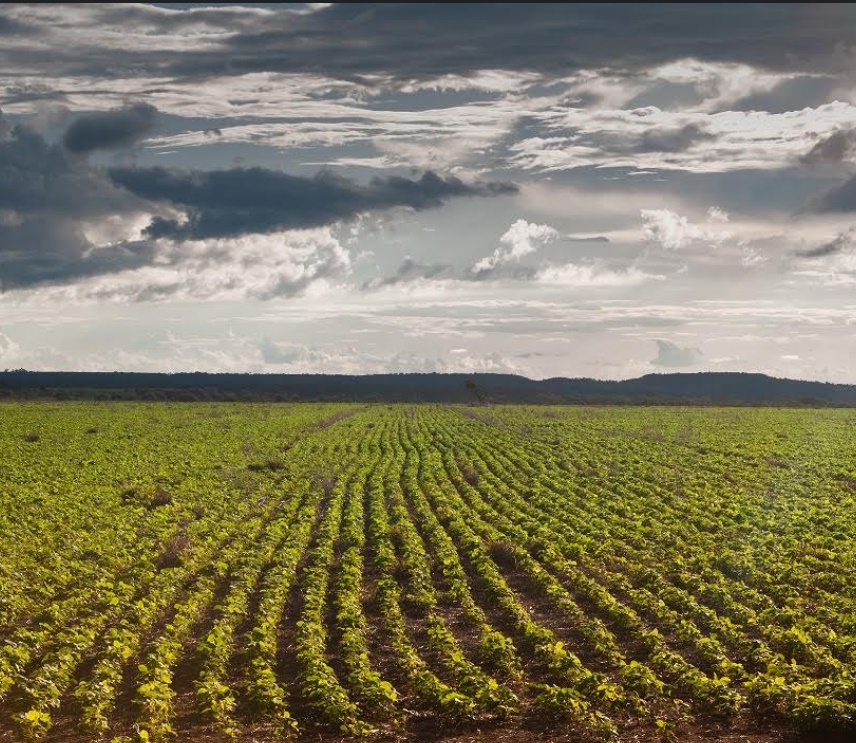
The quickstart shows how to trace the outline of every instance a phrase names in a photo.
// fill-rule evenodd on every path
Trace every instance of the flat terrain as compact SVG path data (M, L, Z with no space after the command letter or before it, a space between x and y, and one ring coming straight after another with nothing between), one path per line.
M835 410L194 403L6 403L0 414L0 741L247 741L368 739L390 741L713 741L854 740L856 713L856 411Z

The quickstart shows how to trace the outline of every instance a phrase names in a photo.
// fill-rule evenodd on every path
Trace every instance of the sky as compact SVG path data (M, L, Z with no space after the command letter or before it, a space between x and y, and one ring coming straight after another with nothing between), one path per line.
M486 372L621 379L657 372L740 371L856 384L856 6L848 4L455 4L184 4L0 5L0 369L311 373Z

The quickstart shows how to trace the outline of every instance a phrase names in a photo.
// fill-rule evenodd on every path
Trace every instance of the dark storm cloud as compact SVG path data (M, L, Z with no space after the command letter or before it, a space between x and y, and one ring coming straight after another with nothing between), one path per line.
M856 130L839 130L818 142L804 155L799 159L804 165L816 165L837 164L849 159L856 154Z
M29 221L13 226L0 226L0 291L50 284L62 284L82 279L150 265L154 258L154 246L148 241L129 242L102 248L94 247L76 224L55 220L46 222Z
M128 148L147 137L153 130L157 114L156 108L143 102L124 109L86 114L75 119L66 131L63 140L64 146L72 152L81 154L100 149L113 149Z
M516 193L518 187L507 183L483 183L467 184L454 177L441 177L429 171L416 181L402 177L375 178L367 184L359 184L324 171L313 177L294 176L279 171L257 168L210 171L187 171L163 168L113 168L109 173L115 183L142 198L182 208L188 213L186 221L158 218L147 228L150 237L189 240L235 236L325 225L355 217L361 213L403 207L421 210L439 207L451 198L470 196L496 196Z
M846 69L856 20L856 7L845 5L773 4L478 4L458 3L450 4L335 4L303 17L267 17L260 31L236 33L224 43L226 54L192 53L175 62L175 71L191 74L215 74L256 71L320 71L346 79L379 72L401 79L424 79L485 69L509 69L557 75L582 69L606 68L635 70L686 57L722 62L741 62L777 70L821 71Z
M121 192L97 169L89 166L70 155L61 147L51 145L38 133L22 125L10 126L0 117L0 209L19 214L21 218L32 216L40 219L97 217L126 210L129 198Z
M797 251L797 256L805 258L821 258L838 254L851 245L853 241L853 235L850 231L839 235L831 241L816 247L800 251Z
M419 210L440 206L453 197L515 194L516 186L502 183L467 184L454 177L444 178L430 172L417 179L390 177L359 184L324 172L311 179L263 169L190 172L163 169L99 168L69 150L85 151L130 140L143 130L139 120L129 121L126 110L120 118L99 119L94 127L91 116L82 135L78 119L64 136L64 144L51 144L39 133L23 125L13 126L0 114L0 291L61 283L153 265L158 249L152 238L193 239L207 237L224 237L328 224L366 212L404 206ZM146 240L94 244L87 232L113 223L153 215ZM172 214L177 210L186 211L187 221L163 218L159 213ZM147 121L148 114L141 109L132 115ZM223 259L213 251L211 260Z
M111 216L134 214L141 206L139 200L115 187L103 173L70 154L62 147L48 144L40 134L20 125L12 127L0 115L0 291L46 283L56 283L140 266L152 260L152 247L144 242L95 248L84 234L82 224Z
M440 263L424 263L407 256L393 275L385 277L372 279L365 282L361 288L366 289L373 289L416 281L422 279L432 279L436 280L454 277L454 269L450 264Z
M84 49L54 48L48 61L41 48L11 47L0 52L0 63L70 75L205 77L260 72L305 72L356 81L378 73L404 82L491 69L529 71L556 78L580 70L613 69L632 73L681 58L744 63L778 71L838 74L850 70L856 7L850 4L726 3L552 4L395 3L389 4L334 4L306 14L244 7L212 7L178 11L131 4L97 6L78 11L63 9L65 24L79 12L89 25L135 28L153 40L150 48L137 45L119 51L88 43ZM158 36L182 35L189 41L180 52L171 45L158 46ZM0 9L0 17L13 24L21 12ZM52 32L46 22L38 32L48 35Z

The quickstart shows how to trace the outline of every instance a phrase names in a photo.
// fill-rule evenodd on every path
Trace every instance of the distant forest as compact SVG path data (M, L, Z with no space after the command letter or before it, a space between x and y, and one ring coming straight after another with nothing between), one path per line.
M774 378L761 374L739 373L696 373L652 374L626 381L605 381L583 378L556 378L536 380L509 374L452 374L420 373L364 375L282 374L136 373L102 372L38 372L22 370L0 371L0 400L152 400L175 401L289 401L418 402L473 404L634 404L751 405L819 407L856 407L856 386Z

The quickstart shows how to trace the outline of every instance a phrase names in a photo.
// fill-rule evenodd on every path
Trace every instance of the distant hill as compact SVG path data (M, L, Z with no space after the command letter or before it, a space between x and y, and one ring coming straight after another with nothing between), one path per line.
M698 373L652 374L626 381L603 381L585 378L553 378L539 381L508 374L438 374L432 373L384 374L357 376L342 375L232 374L186 373L171 374L102 372L37 372L16 370L0 372L0 399L172 400L321 401L487 403L769 405L796 406L856 406L856 386L773 378L762 374L706 372Z

